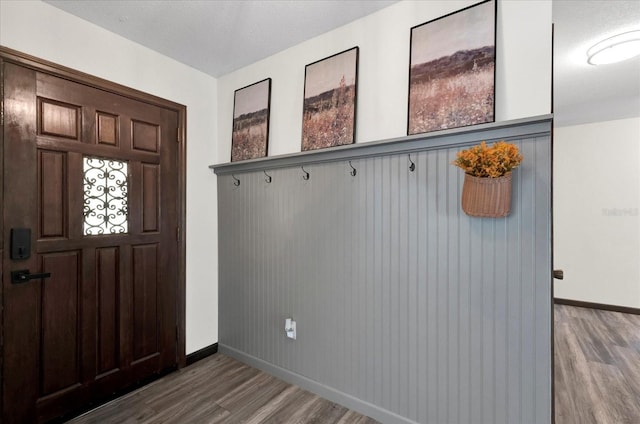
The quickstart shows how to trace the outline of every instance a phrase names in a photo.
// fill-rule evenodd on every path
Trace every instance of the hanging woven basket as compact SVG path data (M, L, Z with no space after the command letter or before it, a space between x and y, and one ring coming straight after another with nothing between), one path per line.
M462 193L462 209L467 215L477 217L504 217L508 215L510 211L511 199L511 188L512 174L509 172L503 176L495 178L477 177L467 174L465 176Z

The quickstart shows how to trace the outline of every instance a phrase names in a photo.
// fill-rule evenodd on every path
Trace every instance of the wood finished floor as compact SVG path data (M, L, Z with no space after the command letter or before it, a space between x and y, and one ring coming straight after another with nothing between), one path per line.
M561 305L555 305L555 404L556 424L640 424L640 315L636 315Z
M74 424L87 423L113 424L130 423L221 423L227 424L248 423L273 423L372 424L377 422L223 355L216 354L73 420ZM640 424L640 316L599 310L560 305L555 305L555 402L556 424Z
M283 381L222 354L216 354L181 370L173 373L153 383L70 421L75 424L131 424L135 423L226 424L290 423L345 424L374 424L378 422Z

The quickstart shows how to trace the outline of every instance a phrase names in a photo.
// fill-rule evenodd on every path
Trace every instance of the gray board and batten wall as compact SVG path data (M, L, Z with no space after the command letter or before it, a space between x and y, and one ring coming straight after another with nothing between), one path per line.
M502 423L539 424L552 422L552 313L551 114L528 119L487 124L389 140L212 166L218 177L219 263L219 343L220 351L385 423ZM517 144L525 159L513 175L512 210L507 218L471 218L459 207L464 173L451 163L458 151L481 141L506 140ZM284 323L288 316L297 321L297 340L286 339ZM416 170L410 170L409 153Z

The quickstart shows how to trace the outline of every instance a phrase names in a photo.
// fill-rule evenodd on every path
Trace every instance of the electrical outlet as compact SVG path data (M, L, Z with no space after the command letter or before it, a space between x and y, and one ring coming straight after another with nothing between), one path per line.
M296 338L296 323L293 319L289 318L288 317L285 321L285 330L287 337L292 339L295 340Z

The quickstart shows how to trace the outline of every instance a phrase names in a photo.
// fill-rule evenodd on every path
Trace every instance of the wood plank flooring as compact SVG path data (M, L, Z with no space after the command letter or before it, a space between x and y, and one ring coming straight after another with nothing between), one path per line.
M377 424L375 420L338 405L221 354L216 354L113 401L69 422L76 424L190 423L227 424L289 423L356 424Z
M555 404L556 424L640 424L640 316L601 310L562 305L555 305Z
M273 423L372 424L377 422L223 355L216 354L127 395L71 421L76 424L85 423L116 424L125 423L219 423L227 424L248 423ZM556 424L640 424L640 316L564 305L555 305L555 404Z

